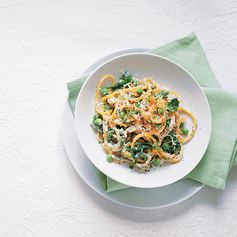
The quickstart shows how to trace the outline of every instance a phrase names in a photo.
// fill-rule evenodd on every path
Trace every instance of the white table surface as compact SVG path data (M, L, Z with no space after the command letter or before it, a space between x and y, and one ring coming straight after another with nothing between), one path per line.
M144 211L125 208L104 200L85 185L74 171L68 160L63 147L61 133L61 117L67 93L66 82L76 79L92 62L105 55L118 50L137 47L155 47L195 31L205 50L213 70L224 89L237 93L237 0L227 0L194 1L186 0L158 1L152 0L109 1L77 0L0 0L0 236L71 236L95 237L146 236L237 236L237 168L231 172L227 186L223 192L209 188L205 188L190 199L178 205L166 209Z

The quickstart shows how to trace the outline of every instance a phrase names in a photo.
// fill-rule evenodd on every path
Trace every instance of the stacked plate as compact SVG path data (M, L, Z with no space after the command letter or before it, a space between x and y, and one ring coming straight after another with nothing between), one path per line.
M63 138L66 151L71 162L77 172L80 176L91 188L102 196L113 202L126 206L146 209L151 208L159 208L175 204L184 200L191 196L201 189L203 185L197 182L187 179L181 179L187 174L196 166L201 159L207 147L209 141L211 130L211 120L209 107L205 96L202 90L196 82L188 72L180 66L169 60L146 53L147 49L133 49L118 52L103 58L98 61L85 71L82 76L88 76L89 80L84 85L79 95L75 112L75 120L70 109L68 102L66 102L63 116ZM94 113L94 95L97 82L95 80L102 75L108 73L114 73L120 69L128 69L123 67L126 67L141 76L152 76L155 80L158 73L161 81L165 81L164 86L168 86L178 91L183 95L187 102L187 106L194 112L198 119L199 126L195 137L185 150L184 160L177 165L173 165L159 172L151 172L147 175L143 174L142 179L138 176L141 175L117 164L106 163L106 159L99 159L106 154L97 146L96 141L91 134L90 129L91 114ZM130 186L135 187L109 193L104 190L97 176L98 169L115 180Z

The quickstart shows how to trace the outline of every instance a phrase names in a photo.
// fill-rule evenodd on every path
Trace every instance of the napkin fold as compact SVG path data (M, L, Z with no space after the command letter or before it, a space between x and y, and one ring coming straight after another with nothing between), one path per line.
M167 44L167 45L149 51L152 53L163 56L174 61L182 66L189 71L204 90L208 100L211 109L212 119L212 132L210 142L207 151L202 159L192 172L188 174L187 178L195 180L209 186L219 189L224 189L228 174L230 169L237 164L237 96L232 93L223 90L216 79L214 74L210 67L206 56L198 39L194 33L193 33L185 37ZM77 97L86 78L84 77L68 83L68 90L69 92L68 101L73 112L74 111ZM98 170L98 177L107 192L124 189L129 187L114 180L105 175Z

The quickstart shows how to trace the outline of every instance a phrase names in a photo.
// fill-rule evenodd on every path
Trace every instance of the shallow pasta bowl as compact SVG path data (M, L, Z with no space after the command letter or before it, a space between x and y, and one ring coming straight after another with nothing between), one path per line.
M112 59L99 66L97 69L92 72L84 84L78 97L75 112L75 119L77 135L82 148L90 160L98 169L111 178L119 182L130 186L144 188L154 188L164 186L178 181L192 171L202 158L207 148L211 133L211 115L207 99L202 89L191 75L179 65L163 57L147 53L133 53L119 56ZM164 165L146 173L139 173L130 169L125 166L107 162L105 153L102 147L98 142L94 131L91 127L92 119L95 113L95 98L96 86L104 74L112 74L118 78L123 70L127 70L141 78L145 77L149 77L158 82L161 87L165 87L175 91L179 92L183 100L182 106L188 109L194 113L198 122L198 128L194 137L189 143L185 145L184 156L180 162L173 164Z

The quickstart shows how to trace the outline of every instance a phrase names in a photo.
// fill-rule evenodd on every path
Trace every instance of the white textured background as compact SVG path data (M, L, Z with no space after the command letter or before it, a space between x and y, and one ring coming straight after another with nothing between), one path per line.
M78 77L83 70L100 57L118 50L135 47L155 47L195 31L201 41L216 75L224 88L231 91L237 91L237 0L211 0L207 1L195 0L173 0L169 1L141 0L118 1L66 0L0 0L0 236L54 236L113 237L128 236L183 236L237 236L237 169L233 170L225 191L217 191L207 187L187 201L171 208L154 211L142 211L124 208L104 200L88 188L80 179L71 166L64 152L61 135L61 117L66 97L66 82Z

